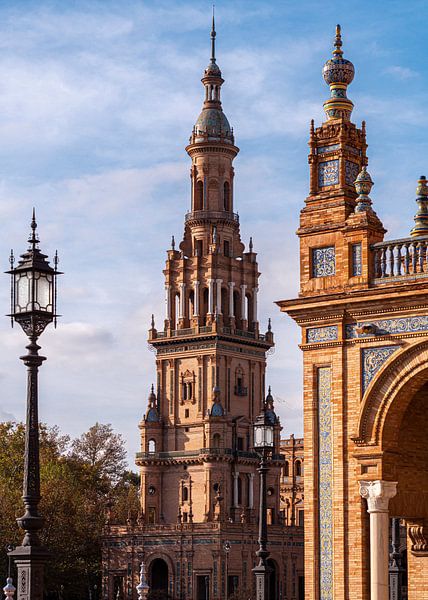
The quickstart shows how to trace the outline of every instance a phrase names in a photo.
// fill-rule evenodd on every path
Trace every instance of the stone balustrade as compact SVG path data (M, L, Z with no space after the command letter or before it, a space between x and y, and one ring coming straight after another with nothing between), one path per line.
M232 221L239 224L239 214L228 211L216 211L198 210L196 211L188 212L185 216L185 222L196 220L204 220L219 219L223 220Z
M407 238L387 241L375 244L371 247L373 258L374 275L375 283L383 282L385 279L398 278L416 278L428 276L428 236L414 238Z

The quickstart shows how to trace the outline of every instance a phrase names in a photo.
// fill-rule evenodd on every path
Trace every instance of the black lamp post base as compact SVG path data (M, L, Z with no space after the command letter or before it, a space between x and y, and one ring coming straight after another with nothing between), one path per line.
M17 593L16 600L43 600L44 594L44 570L45 564L50 557L50 554L47 549L41 546L20 546L7 555L13 558L17 568Z
M268 565L259 563L254 569L253 567L253 572L255 575L256 593L255 600L269 600L269 584L268 586L269 579L269 575L270 569Z

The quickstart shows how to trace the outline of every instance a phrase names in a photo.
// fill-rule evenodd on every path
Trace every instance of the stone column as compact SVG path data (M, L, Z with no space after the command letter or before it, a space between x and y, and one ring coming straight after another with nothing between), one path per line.
M179 312L179 319L181 319L185 317L185 311L186 313L185 306L185 283L180 283L179 285L180 289L180 293Z
M166 284L165 288L165 292L166 310L166 318L169 322L171 319L171 286Z
M198 281L194 281L194 311L193 316L195 317L199 316L199 288L200 282Z
M239 287L241 287L241 320L246 321L248 317L246 313L246 289L247 285L243 284Z
M234 485L233 492L234 490L233 497L233 504L234 508L237 508L238 506L238 483L239 473L238 471L234 471L233 475L234 479Z
M209 288L208 305L208 314L212 315L213 314L214 294L214 280L212 279L207 280Z
M233 294L234 290L235 282L229 282L229 314L230 318L231 318L235 317L234 312L234 303Z
M397 482L393 482L379 480L375 481L360 481L360 495L367 500L368 512L370 515L370 557L371 589L370 600L388 600L389 596L388 568L389 560L389 517L388 508L389 500L396 495Z
M248 508L253 510L254 506L254 473L250 473L248 474L249 478L249 489Z
M217 279L216 282L217 286L217 290L216 313L218 315L222 314L221 297L221 285L223 280L221 279Z

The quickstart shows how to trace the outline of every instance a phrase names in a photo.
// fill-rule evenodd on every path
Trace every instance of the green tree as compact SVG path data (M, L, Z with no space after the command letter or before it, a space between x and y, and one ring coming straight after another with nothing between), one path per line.
M113 502L113 514L116 521L125 522L127 518L135 518L138 512L138 476L126 470L125 452L122 438L113 432L111 425L96 424L85 434L73 442L66 436L61 435L57 427L40 426L41 492L40 512L45 518L45 524L41 534L42 541L53 554L46 571L46 588L57 597L61 596L64 600L88 599L88 588L96 584L100 589L101 557L101 541L105 519L105 511L108 498ZM5 581L7 564L5 548L8 543L20 545L23 535L14 520L23 513L22 494L23 460L25 437L25 427L20 423L0 423L0 581Z

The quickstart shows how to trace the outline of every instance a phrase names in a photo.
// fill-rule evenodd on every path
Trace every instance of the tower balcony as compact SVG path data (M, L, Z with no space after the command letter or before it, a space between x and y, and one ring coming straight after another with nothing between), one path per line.
M217 221L224 221L239 225L239 215L230 211L221 211L201 210L197 210L186 213L185 218L185 223L198 222L203 222L216 220Z

